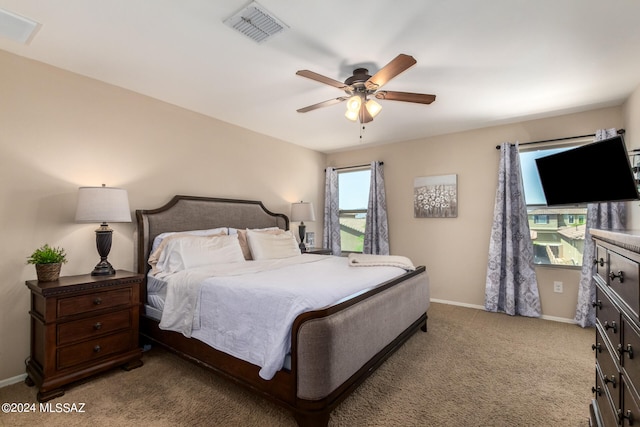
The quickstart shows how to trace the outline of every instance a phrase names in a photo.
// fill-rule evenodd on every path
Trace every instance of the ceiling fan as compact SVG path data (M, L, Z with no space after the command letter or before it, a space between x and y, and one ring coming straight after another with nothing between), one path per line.
M345 115L348 119L354 121L358 120L362 123L368 123L379 113L382 107L372 97L381 100L390 100L426 104L430 104L435 101L436 95L406 92L388 91L379 89L389 81L418 62L411 55L400 54L371 77L366 68L358 68L353 71L353 75L342 82L324 76L308 70L299 70L296 74L337 88L344 91L347 95L331 99L296 110L303 113L342 102L347 100L347 111Z

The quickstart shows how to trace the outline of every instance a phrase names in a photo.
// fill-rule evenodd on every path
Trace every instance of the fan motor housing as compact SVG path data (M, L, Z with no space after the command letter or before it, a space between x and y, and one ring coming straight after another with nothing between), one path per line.
M348 85L356 87L360 86L364 86L364 83L372 77L368 74L368 70L363 68L358 68L354 70L353 75L346 79L344 83Z

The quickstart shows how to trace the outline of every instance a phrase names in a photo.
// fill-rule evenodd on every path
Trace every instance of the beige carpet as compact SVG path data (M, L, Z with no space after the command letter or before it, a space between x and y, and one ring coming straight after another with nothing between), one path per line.
M429 333L418 332L331 414L330 426L588 426L588 408L594 376L594 357L590 347L594 339L594 330L562 323L490 313L478 310L433 303L429 313ZM144 354L144 367L128 372L118 369L69 388L64 396L50 402L85 403L84 413L42 413L0 414L0 425L13 426L47 425L52 426L296 426L292 416L286 411L198 367L160 349L154 349ZM0 389L0 402L35 402L36 389L20 383Z

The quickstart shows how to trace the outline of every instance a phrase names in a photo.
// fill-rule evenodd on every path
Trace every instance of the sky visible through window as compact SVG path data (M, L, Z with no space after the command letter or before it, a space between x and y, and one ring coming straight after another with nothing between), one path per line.
M527 205L546 205L546 200L539 177L536 164L535 159L568 150L576 147L560 147L562 148L536 150L528 151L519 153L523 180L523 184L526 202Z
M367 209L369 192L371 171L368 168L367 170L348 172L343 172L339 173L339 208L343 210L360 209Z

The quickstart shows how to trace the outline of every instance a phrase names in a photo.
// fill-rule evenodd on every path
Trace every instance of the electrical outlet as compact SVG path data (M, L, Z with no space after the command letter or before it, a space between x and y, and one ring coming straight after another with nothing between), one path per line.
M562 293L563 291L563 282L558 281L554 281L554 292L558 293Z

